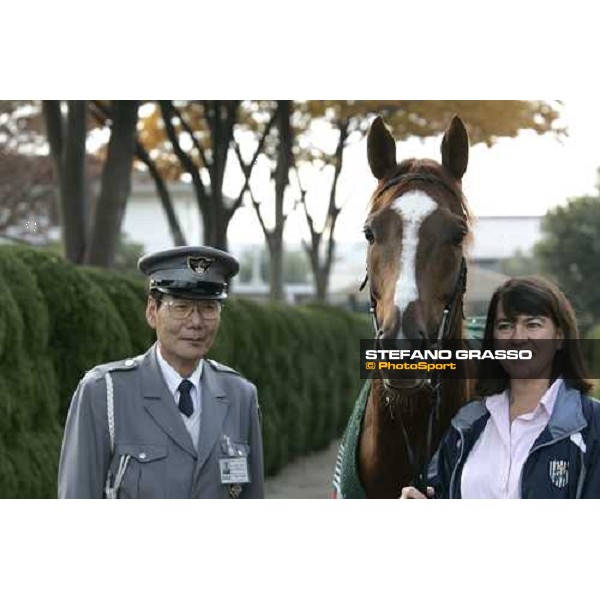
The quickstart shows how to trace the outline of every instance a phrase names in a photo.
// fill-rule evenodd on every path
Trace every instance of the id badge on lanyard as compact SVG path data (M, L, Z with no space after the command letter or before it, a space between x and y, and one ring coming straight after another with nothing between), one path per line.
M236 451L229 437L224 435L224 440L226 444L228 457L219 459L220 476L222 484L228 486L229 494L232 498L237 498L241 494L242 488L242 484L246 484L250 482L247 456L241 455L241 451Z

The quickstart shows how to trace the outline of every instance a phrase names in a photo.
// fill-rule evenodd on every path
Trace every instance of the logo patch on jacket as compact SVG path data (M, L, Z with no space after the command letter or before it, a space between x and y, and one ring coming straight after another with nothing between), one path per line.
M568 484L569 478L569 461L563 460L551 460L549 464L549 474L552 484L558 488L564 488Z

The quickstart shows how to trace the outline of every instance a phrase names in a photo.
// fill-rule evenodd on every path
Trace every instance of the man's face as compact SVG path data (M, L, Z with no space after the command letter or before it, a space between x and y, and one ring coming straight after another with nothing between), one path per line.
M220 302L213 300L190 300L177 298L170 296L164 296L159 303L153 298L149 296L146 311L147 323L155 330L163 357L176 369L182 368L186 370L195 367L199 360L205 356L212 346L220 324Z

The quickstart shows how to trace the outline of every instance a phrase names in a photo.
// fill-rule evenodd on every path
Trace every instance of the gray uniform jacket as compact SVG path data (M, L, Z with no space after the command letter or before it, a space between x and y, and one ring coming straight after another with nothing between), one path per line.
M242 484L241 498L263 498L264 492L263 455L256 388L232 369L211 360L205 360L201 381L202 393L202 408L199 443L196 451L174 400L163 379L154 346L143 355L136 358L95 367L84 376L73 396L66 423L59 467L58 498L103 498L108 469L115 476L121 456L131 455L119 492L119 498L229 498L229 487L221 483L219 459L228 457L233 447L236 456L247 456L250 483ZM105 374L109 371L114 387L115 451L111 457L107 410Z

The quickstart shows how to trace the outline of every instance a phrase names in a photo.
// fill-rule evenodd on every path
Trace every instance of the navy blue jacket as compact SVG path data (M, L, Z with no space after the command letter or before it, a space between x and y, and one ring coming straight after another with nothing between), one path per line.
M552 499L583 498L600 498L600 402L569 387L563 382L559 390L549 423L532 445L522 469L520 484L522 498L548 498ZM476 400L464 405L454 418L429 469L430 485L435 487L435 498L461 498L461 474L468 455L483 431L490 416L483 400Z

